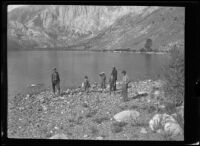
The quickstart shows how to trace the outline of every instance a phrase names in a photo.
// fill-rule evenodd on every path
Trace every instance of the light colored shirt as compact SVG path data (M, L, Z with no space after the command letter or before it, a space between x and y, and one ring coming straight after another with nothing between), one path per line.
M129 78L126 74L125 77L124 75L122 81L125 85L126 84L129 82Z

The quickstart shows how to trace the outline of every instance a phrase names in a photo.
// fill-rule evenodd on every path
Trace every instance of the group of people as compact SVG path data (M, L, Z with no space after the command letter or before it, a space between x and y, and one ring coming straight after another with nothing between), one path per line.
M112 71L110 77L108 81L109 85L109 90L110 96L113 91L115 95L116 88L117 76L117 70L114 65L112 69ZM125 70L122 71L123 76L122 83L122 96L124 101L128 101L128 83L130 82ZM55 89L59 90L58 91L59 96L60 94L60 78L58 73L56 69L56 68L53 69L52 78L52 85L54 96L55 94ZM106 76L104 72L103 72L99 74L101 80L100 84L102 91L106 89ZM88 93L91 86L89 81L88 76L86 76L84 77L84 81L82 85L82 86L84 89L84 91Z

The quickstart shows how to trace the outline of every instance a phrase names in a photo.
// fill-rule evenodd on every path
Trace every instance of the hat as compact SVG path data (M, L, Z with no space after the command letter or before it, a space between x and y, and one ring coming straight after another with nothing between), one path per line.
M105 74L106 73L102 72L100 73L98 74L101 75Z
M126 73L125 69L124 71L123 69L122 73Z

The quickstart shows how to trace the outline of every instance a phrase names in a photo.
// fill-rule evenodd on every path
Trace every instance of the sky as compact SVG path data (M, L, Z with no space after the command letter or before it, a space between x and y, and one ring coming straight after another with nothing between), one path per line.
M18 7L27 6L25 5L8 5L8 9L7 7L8 12L9 12L14 9Z

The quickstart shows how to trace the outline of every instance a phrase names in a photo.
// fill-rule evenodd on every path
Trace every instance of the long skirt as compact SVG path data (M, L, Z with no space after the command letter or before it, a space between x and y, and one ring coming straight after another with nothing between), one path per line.
M116 81L115 79L114 83L113 87L114 85L113 90L116 91Z

